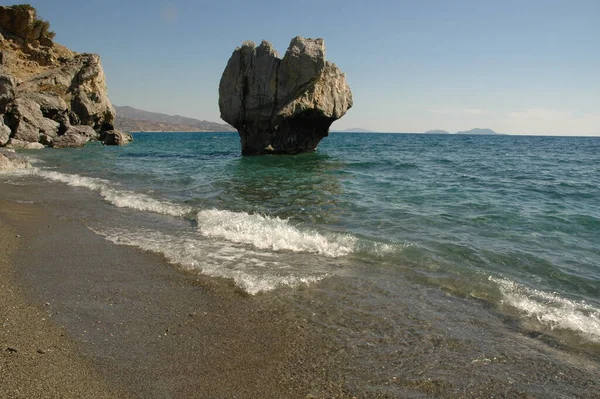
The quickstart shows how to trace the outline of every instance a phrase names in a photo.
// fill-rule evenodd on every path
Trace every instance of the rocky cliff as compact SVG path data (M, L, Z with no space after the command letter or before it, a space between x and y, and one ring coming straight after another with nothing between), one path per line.
M48 22L38 18L36 10L28 5L0 7L0 145L18 148L40 148L44 146L63 147L79 147L91 140L104 140L107 132L114 130L115 111L108 97L104 72L98 54L78 54L53 41L54 34L50 31ZM131 141L131 136L117 131L121 139L108 138L109 142L125 143Z
M266 153L291 154L315 150L320 140L328 135L330 125L336 120L342 117L352 105L352 95L344 75L335 64L325 60L325 48L323 39L311 39L296 37L291 42L282 60L269 42L263 41L258 47L252 42L245 42L233 52L223 73L219 87L219 103L221 118L237 129L240 134L243 154L262 154Z

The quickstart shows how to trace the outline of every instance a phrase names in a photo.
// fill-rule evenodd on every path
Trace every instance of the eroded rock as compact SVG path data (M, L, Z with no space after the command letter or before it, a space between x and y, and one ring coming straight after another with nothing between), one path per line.
M97 140L101 132L114 129L115 111L107 95L106 80L99 56L95 54L78 54L52 41L53 33L48 30L49 23L37 17L36 10L28 5L0 7L0 107L0 111L5 127L0 123L0 146L7 145L23 149L27 143L39 143L51 146L77 146L84 141ZM6 127L11 131L6 139ZM83 140L74 136L84 136Z
M51 142L50 146L54 148L72 148L83 147L91 139L84 135L76 134L67 132L67 133L58 137Z
M12 133L11 137L14 139L29 142L38 142L41 133L53 137L58 136L59 123L44 117L39 104L33 99L26 97L21 97L16 99L8 105L6 109L5 122L7 126L11 129Z
M330 125L336 120L342 117L352 105L352 95L344 75L336 65L325 60L325 49L323 39L308 39L297 37L292 40L283 59L279 59L278 55L269 42L263 41L258 47L252 42L245 42L233 52L223 73L219 87L219 103L221 118L236 128L240 135L243 154L263 154L267 153L292 154L315 150L320 140L328 135Z
M99 139L99 135L91 126L85 125L79 125L75 126L71 126L65 133L65 135L78 135L86 137L88 140L97 140Z
M47 34L48 25L44 26L47 22L38 19L35 8L28 5L19 5L15 6L0 6L0 27L26 42L34 42Z
M39 143L28 143L22 148L27 149L42 149L46 147L43 144Z
M102 133L99 139L106 145L125 145L133 141L132 135L128 133L125 133L119 130L110 130Z
M13 76L5 74L0 74L0 114L4 113L7 105L14 99L15 95L16 80Z
M9 128L4 124L4 120L3 115L0 115L0 147L1 147L7 144L9 140L11 132L10 128Z
M66 101L69 111L76 115L78 124L91 126L97 131L110 130L114 127L115 111L108 97L104 72L100 61L100 57L96 54L79 54L63 63L60 67L49 70L24 81L19 87L18 92L26 93L37 92L54 93Z
M18 155L14 153L6 151L0 151L0 171L5 171L17 169L31 168L31 165L26 158Z

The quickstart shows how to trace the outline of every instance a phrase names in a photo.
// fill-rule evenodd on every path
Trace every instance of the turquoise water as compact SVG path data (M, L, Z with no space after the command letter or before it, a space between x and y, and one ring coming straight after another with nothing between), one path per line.
M330 134L315 153L292 156L241 157L237 133L137 133L133 144L119 149L93 144L77 150L50 150L25 153L37 159L35 175L93 191L116 207L129 211L127 224L108 218L91 227L115 242L157 251L184 268L232 280L241 289L253 295L327 285L338 278L385 283L396 279L439 290L459 298L472 298L489 304L506 316L522 321L526 328L585 345L600 343L600 138L424 135L414 134Z

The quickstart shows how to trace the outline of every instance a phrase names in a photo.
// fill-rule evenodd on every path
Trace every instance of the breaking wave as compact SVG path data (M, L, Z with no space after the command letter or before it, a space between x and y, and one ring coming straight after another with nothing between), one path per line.
M562 297L555 293L550 293L530 288L507 279L489 276L489 280L497 284L502 296L502 302L517 309L529 317L533 318L543 325L551 330L558 329L570 330L593 342L600 343L600 309L581 301L575 301Z
M231 279L237 287L251 295L274 290L281 287L295 287L312 283L319 281L326 277L328 273L316 272L308 274L299 270L290 270L290 265L279 261L270 254L253 251L235 244L219 243L204 240L192 233L186 233L174 235L147 229L132 230L128 229L93 230L115 244L133 246L163 255L170 262L177 265L186 270L196 271L208 276Z
M295 252L307 252L332 257L344 256L354 252L358 240L355 236L338 234L328 237L318 232L307 230L301 230L290 224L288 220L256 214L250 214L243 212L234 212L214 209L199 211L196 218L199 226L199 232L206 237L215 237L238 243L250 244L259 249L269 249L274 251L287 250Z

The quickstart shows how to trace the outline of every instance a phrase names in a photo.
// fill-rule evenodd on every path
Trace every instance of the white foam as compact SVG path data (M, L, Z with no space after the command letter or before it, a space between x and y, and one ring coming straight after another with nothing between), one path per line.
M246 248L238 247L233 244L216 243L204 240L196 235L187 233L181 233L176 236L147 229L132 230L126 229L94 230L115 244L134 246L157 253L163 254L168 261L188 270L195 270L209 276L227 278L232 280L237 287L252 295L262 292L271 291L281 287L295 287L316 282L326 277L325 273L307 274L298 270L291 270L289 265L272 258L273 254L250 251Z
M51 181L60 182L75 187L82 187L97 192L107 201L118 207L125 208L129 208L179 217L192 213L192 208L176 204L162 200L158 200L144 194L116 188L107 180L82 176L74 174L68 174L54 171L50 171L37 168L32 168L14 173L20 175L35 175Z
M557 329L565 329L573 331L593 342L600 342L600 309L581 301L576 301L565 298L555 293L550 293L530 288L507 279L489 276L489 280L497 284L502 295L503 302L519 310L528 316L533 318L552 330Z
M234 212L214 209L197 212L197 220L200 232L203 236L221 238L238 243L249 244L260 249L268 249L276 251L285 250L296 252L307 252L332 257L344 256L354 252L357 242L356 236L339 234L328 237L312 230L302 230L290 224L288 220L256 214L250 214L243 212Z

